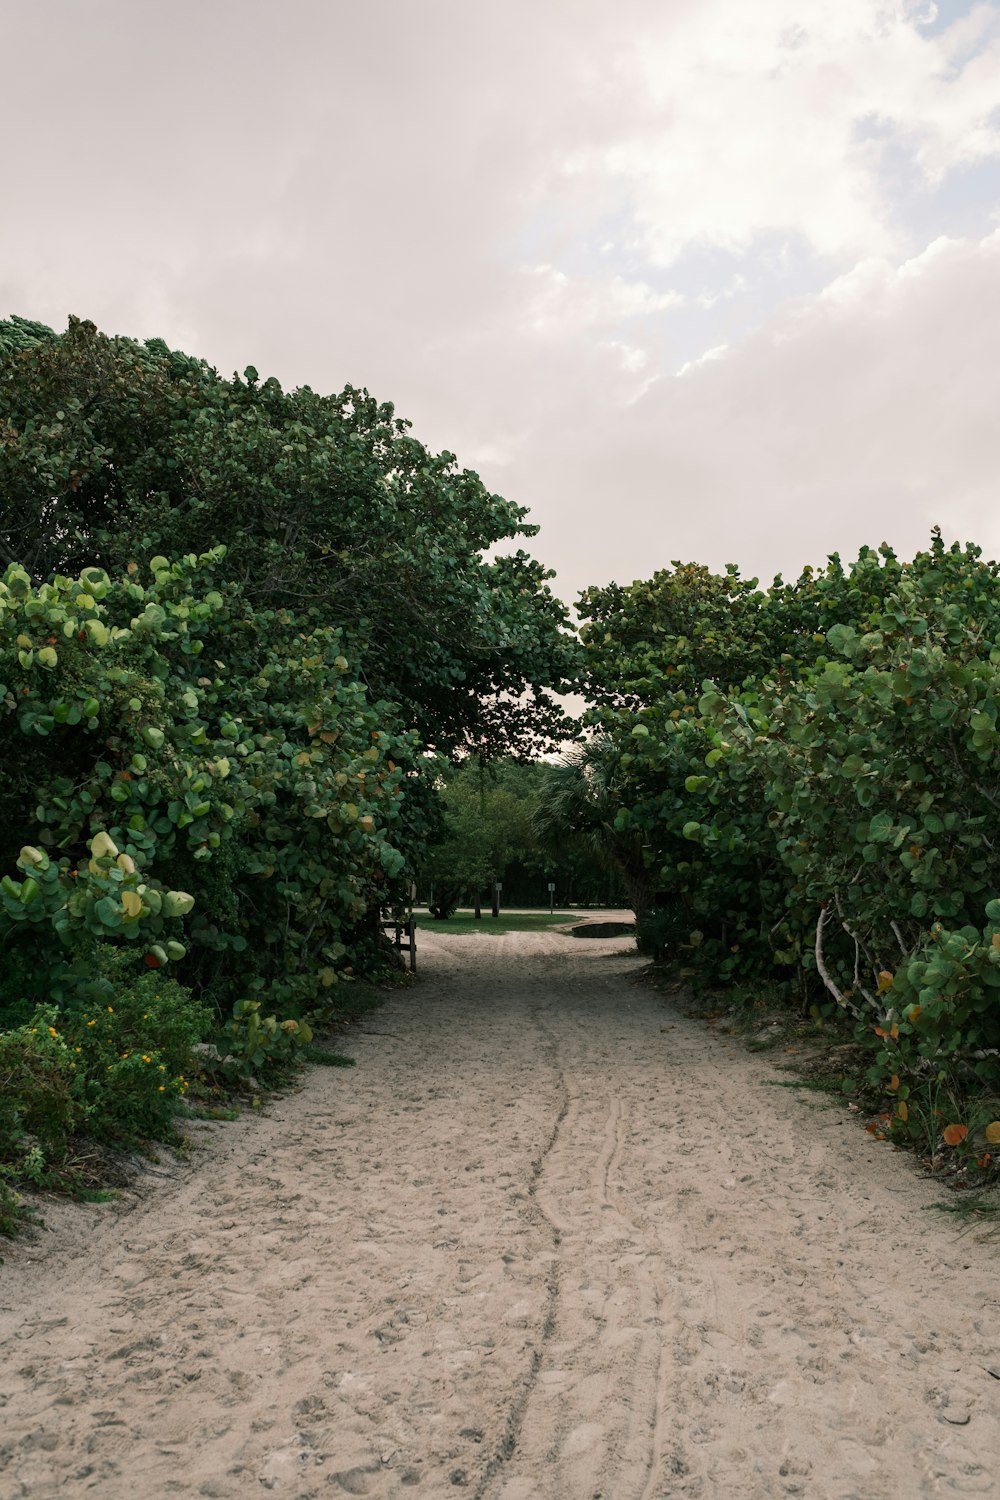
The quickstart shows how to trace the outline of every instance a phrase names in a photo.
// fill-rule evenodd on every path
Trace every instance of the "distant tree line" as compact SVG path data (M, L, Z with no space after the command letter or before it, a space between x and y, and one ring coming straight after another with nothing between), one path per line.
M418 867L418 890L437 916L447 917L461 904L478 910L492 909L494 889L500 882L503 906L543 907L550 904L549 883L556 887L552 894L557 905L621 905L626 897L619 873L600 841L596 845L587 829L575 826L562 809L554 820L549 814L565 771L561 765L544 762L526 764L507 759L487 763L469 759L446 770L436 787L443 819L443 838L430 848Z

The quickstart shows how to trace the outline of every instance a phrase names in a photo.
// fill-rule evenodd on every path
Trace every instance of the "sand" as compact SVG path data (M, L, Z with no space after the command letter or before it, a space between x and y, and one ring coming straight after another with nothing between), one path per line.
M190 1161L162 1164L117 1205L55 1206L47 1233L9 1248L0 1275L0 1489L2 1497L291 1497L486 1497L490 1500L652 1500L656 1497L808 1497L812 1500L907 1500L917 1496L1000 1495L1000 1281L996 1248L928 1207L946 1194L889 1146L873 1141L844 1107L777 1088L774 1061L746 1053L633 980L639 963L628 940L490 934L421 939L421 985L401 992L349 1039L355 1070L317 1069L262 1117L199 1127Z

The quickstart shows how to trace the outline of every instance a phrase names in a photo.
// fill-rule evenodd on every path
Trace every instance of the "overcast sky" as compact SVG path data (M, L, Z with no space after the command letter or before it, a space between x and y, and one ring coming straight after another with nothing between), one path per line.
M585 584L644 577L675 559L736 564L763 579L884 539L911 556L934 525L1000 555L1000 4L946 0L245 0L0 0L0 128L5 145L0 221L0 309L64 327L71 312L112 333L161 337L230 373L251 363L289 387L363 385L413 421L416 436L478 470L492 488L529 507L542 532L533 545L569 601Z

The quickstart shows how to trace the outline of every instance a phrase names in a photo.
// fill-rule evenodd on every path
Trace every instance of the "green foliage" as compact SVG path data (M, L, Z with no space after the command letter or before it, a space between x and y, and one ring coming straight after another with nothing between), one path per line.
M16 860L24 879L4 878L0 892L0 932L15 958L10 977L18 985L31 972L37 997L75 1005L102 984L93 949L110 939L141 949L150 968L184 960L184 977L225 1011L249 993L285 1009L309 1006L345 965L354 930L402 871L407 857L389 836L401 819L403 777L417 765L414 735L402 733L385 705L372 705L343 652L341 632L329 627L302 628L284 611L255 611L238 589L211 587L224 548L196 557L152 560L152 582L140 583L138 569L114 582L96 568L34 588L16 566L0 582L0 748L13 771L0 790L0 841L26 843ZM55 663L39 665L39 642L59 641ZM408 836L422 826L419 799L408 815ZM17 1000L0 981L0 1003Z
M125 965L112 954L106 967L115 976L114 1005L88 1006L66 1013L54 1005L38 1006L23 1025L0 1033L0 1174L10 1182L57 1185L71 1178L72 1138L83 1135L121 1145L172 1137L175 1106L187 1091L192 1049L211 1024L211 1015L174 981L158 975L128 973Z
M76 319L63 336L23 319L0 323L0 947L0 1021L12 1071L1 1163L9 1181L46 1171L73 1130L124 1142L167 1133L210 1004L237 1074L275 1080L296 1064L311 1036L306 1014L346 1013L370 1002L336 1003L340 982L380 968L378 910L396 905L441 818L434 789L439 753L521 754L565 735L568 721L549 691L572 685L578 650L541 564L522 551L486 561L495 545L533 536L522 509L492 494L450 454L431 455L386 406L355 387L328 398L306 388L290 393L250 369L232 380L157 341L110 340ZM2 1223L14 1212L3 1182Z
M312 1042L313 1032L307 1021L290 1018L279 1022L274 1015L261 1015L260 1002L248 1000L236 1003L231 1019L223 1029L220 1046L226 1048L229 1071L237 1078L258 1081L272 1084L281 1081L306 1059L306 1050Z
M448 917L462 901L484 896L488 902L494 881L501 880L513 859L526 857L534 843L531 815L539 778L535 769L507 762L489 765L467 760L446 772L437 783L443 827L439 839L428 848L418 865L418 876L423 884L435 887L435 916Z
M185 956L185 946L168 935L194 904L188 893L164 889L158 881L143 881L140 865L130 852L122 852L103 829L87 842L91 857L78 869L70 869L68 857L54 863L45 850L26 845L16 861L25 877L19 882L5 875L0 882L0 929L16 959L4 981L0 981L0 996L14 984L21 986L28 966L36 990L51 999L69 1005L112 993L109 982L103 977L96 956L98 946L119 934L140 944L150 965L157 967ZM16 992L9 999L16 1004Z
M521 550L487 563L489 548L535 534L522 508L488 492L476 474L458 468L452 453L431 454L385 404L356 387L325 397L306 387L290 393L251 369L226 381L203 362L169 350L162 342L107 338L75 318L60 337L20 319L0 326L0 563L18 561L35 581L96 564L118 579L130 564L158 555L201 554L225 538L230 548L219 578L242 587L255 612L289 611L302 620L343 628L346 654L370 687L372 698L389 700L425 744L446 752L465 745L487 753L521 752L565 735L565 719L547 689L567 685L575 673L576 656L564 606L550 594L545 568Z
M534 830L543 847L563 856L583 853L592 864L617 871L641 931L651 915L653 904L653 884L646 865L643 841L625 810L623 800L631 758L622 759L612 734L604 734L578 746L558 764L548 767L533 814Z
M51 1159L61 1161L65 1158L66 1138L75 1127L80 1113L73 1087L77 1065L72 1050L57 1028L58 1011L53 1007L40 1008L26 1025L0 1034L0 1167L14 1177L40 1182L40 1173Z
M647 931L655 946L708 982L771 984L785 972L788 990L821 1018L830 1009L848 1014L873 1054L871 1080L906 1106L907 1090L938 1078L957 1093L1000 1081L1000 893L998 768L1000 683L1000 569L971 546L946 548L936 533L931 548L908 563L867 547L846 571L835 556L826 569L762 592L731 570L724 578L682 566L629 589L592 590L582 600L594 706L591 716L617 802L613 828L636 839L655 891Z
M303 1045L302 1058L308 1064L318 1066L344 1068L354 1066L356 1060L322 1044L313 1041Z
M35 1221L36 1217L22 1198L5 1178L5 1168L0 1165L0 1236L9 1238L14 1236L24 1224ZM4 1258L0 1257L0 1265Z
M127 1145L149 1139L171 1139L174 1134L173 1119L178 1101L187 1093L192 1048L212 1023L210 1013L195 1003L177 983L149 975L116 990L114 1005L87 1009L62 1020L63 1034L76 1060L74 1091L79 1107L79 1129L99 1139Z

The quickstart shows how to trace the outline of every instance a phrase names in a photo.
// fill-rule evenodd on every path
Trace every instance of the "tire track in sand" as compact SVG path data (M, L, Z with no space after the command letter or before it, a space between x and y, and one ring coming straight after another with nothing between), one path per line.
M566 1291L556 1310L556 1327L545 1354L556 1362L535 1381L532 1411L521 1414L522 1438L517 1454L510 1457L508 1482L497 1492L502 1500L540 1500L548 1494L650 1497L658 1484L664 1425L665 1347L662 1250L641 1217L622 1206L618 1177L625 1146L628 1108L618 1091L594 1093L588 1074L571 1071L572 1038L587 1039L591 1021L563 1009L557 1034L545 1026L554 1053L561 1058L571 1098L562 1152L555 1147L548 1155L537 1195L549 1220L559 1226L560 1282Z
M497 1475L510 1460L517 1447L525 1414L543 1363L545 1347L555 1331L560 1288L560 1263L557 1255L553 1254L546 1277L547 1304L539 1333L538 1345L533 1351L528 1372L511 1404L500 1445L488 1463L474 1492L474 1500L483 1500ZM534 1215L547 1227L554 1252L561 1242L561 1229L547 1214L538 1199L538 1186L546 1159L554 1147L570 1108L571 1102L564 1078L557 1064L556 1051L551 1039L540 1026L546 1037L555 1067L560 1103L550 1134L539 1155L531 1162L531 1173L528 1184L528 1195ZM539 1025L539 1012L537 1006L529 1010L532 1021Z

